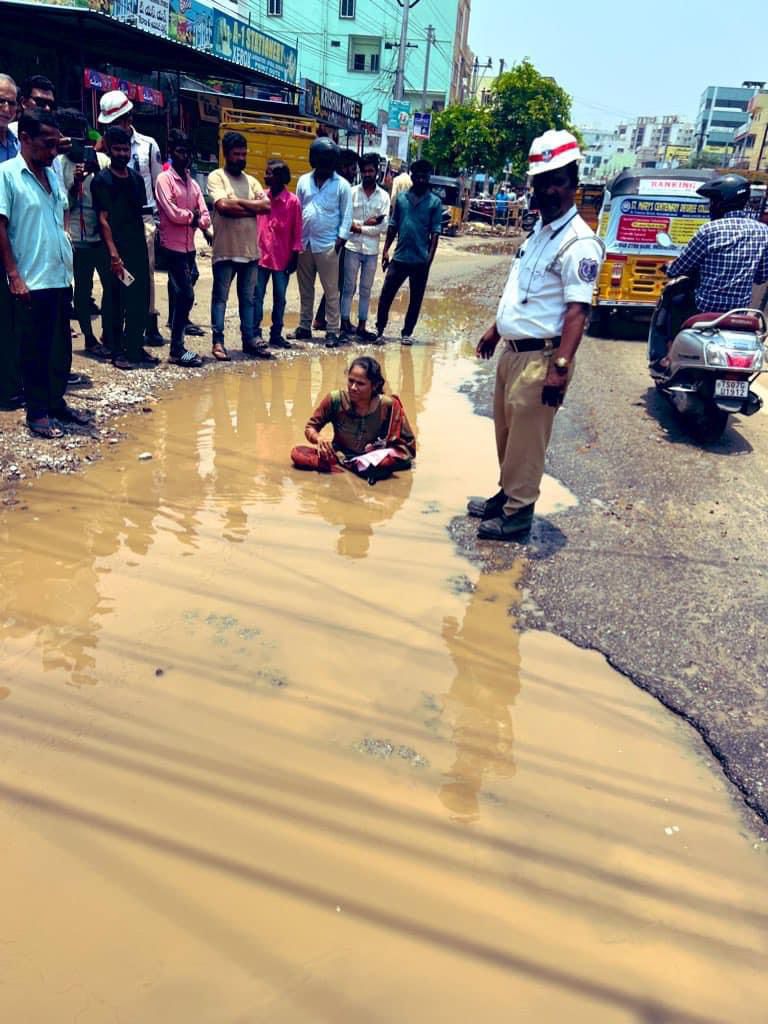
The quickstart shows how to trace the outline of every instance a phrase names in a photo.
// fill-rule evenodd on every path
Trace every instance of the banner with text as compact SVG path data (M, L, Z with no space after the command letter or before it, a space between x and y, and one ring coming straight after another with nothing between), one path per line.
M299 103L300 110L307 117L314 118L340 128L350 130L360 130L363 109L361 103L327 88L309 79L302 78L300 83L303 90Z
M291 84L295 82L298 56L297 50L231 16L215 10L213 28L213 54L246 68L272 77Z

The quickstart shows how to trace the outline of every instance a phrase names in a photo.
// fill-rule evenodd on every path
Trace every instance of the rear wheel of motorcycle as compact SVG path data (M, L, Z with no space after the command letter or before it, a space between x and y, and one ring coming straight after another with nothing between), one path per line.
M726 427L730 414L714 406L710 406L705 409L700 417L694 421L694 433L699 442L710 443L719 439Z

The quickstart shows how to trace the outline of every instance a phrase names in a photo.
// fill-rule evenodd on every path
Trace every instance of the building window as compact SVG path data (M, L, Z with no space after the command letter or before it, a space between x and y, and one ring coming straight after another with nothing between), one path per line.
M340 0L339 13L339 17L343 19L355 19L355 9L356 5L355 0Z
M283 17L283 0L267 0L267 15L273 17Z
M348 65L348 71L371 73L378 73L380 66L381 37L349 36Z

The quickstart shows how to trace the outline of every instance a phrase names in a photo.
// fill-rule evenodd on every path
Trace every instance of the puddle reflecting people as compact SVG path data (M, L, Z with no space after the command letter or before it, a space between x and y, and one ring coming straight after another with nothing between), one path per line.
M430 189L429 182L434 169L428 160L416 160L411 167L412 187L398 195L391 207L390 220L382 256L382 266L385 276L377 311L377 340L383 341L391 306L401 286L408 280L410 293L409 303L401 336L401 344L408 346L413 343L413 335L421 309L430 270L435 255L442 226L442 202ZM390 250L397 238L394 256L390 261Z
M380 364L372 357L362 356L352 361L347 374L347 389L330 391L323 398L306 425L305 436L313 447L297 446L290 454L296 468L332 472L345 468L366 476L372 484L396 471L409 469L416 454L415 438L400 399L396 396L384 395L385 382ZM321 432L328 423L334 428L332 440L321 438Z
M303 224L302 251L298 260L298 283L300 295L300 321L293 337L300 340L312 340L311 328L315 291L315 280L318 275L326 300L327 333L326 346L333 349L339 345L340 316L339 255L349 237L352 214L350 183L337 173L338 147L327 137L313 140L309 150L309 160L313 170L300 178L295 192L301 203Z
M589 316L593 289L603 258L605 248L579 214L574 202L581 156L578 140L567 131L549 131L533 141L529 155L529 171L541 217L515 259L493 324L483 335L476 349L479 358L490 359L501 341L502 350L498 361L494 402L494 419L500 474L500 489L491 499L470 498L468 514L481 519L478 538L505 541L518 539L530 530L544 470L545 456L556 414L563 402L573 371L574 358Z
M4 324L5 334L0 349L0 410L15 410L23 407L23 388L17 335L13 328L11 319L13 307L6 274L0 272L0 323ZM7 74L0 74L0 165L16 157L19 152L19 144L17 136L10 128L10 124L16 116L17 104L17 87L15 81Z
M187 368L202 366L202 360L196 353L186 349L184 343L185 332L194 302L194 283L197 278L195 238L197 229L207 230L212 223L201 189L190 173L192 146L189 136L177 129L169 133L169 152L172 166L157 177L156 191L160 220L160 237L167 263L169 285L174 297L171 331L170 362Z
M273 304L269 345L281 349L290 348L292 344L283 337L286 294L291 274L297 270L298 256L302 249L302 214L300 200L286 188L291 180L291 173L287 163L277 159L268 161L265 173L265 182L271 206L267 214L258 218L260 255L255 296L254 326L257 343L263 344L261 327L264 313L264 301L270 280L272 281Z
M461 625L453 617L445 618L442 634L457 672L449 691L444 698L444 708L452 723L456 755L454 762L446 772L438 798L457 820L468 822L477 821L483 780L490 775L503 779L511 778L516 771L513 753L514 737L511 707L520 689L519 676L520 661L519 636L508 613L509 596L497 582L504 576L481 575L476 589L472 595Z
M362 183L352 188L352 214L351 233L344 250L344 277L341 304L341 325L343 337L349 338L353 336L363 342L376 341L376 334L367 329L371 291L378 263L380 238L388 230L390 199L386 191L377 184L379 156L370 152L359 159ZM358 288L359 280L358 322L356 329L351 322L352 301Z
M227 302L233 279L236 279L242 349L244 353L258 356L265 345L256 338L254 324L254 302L259 262L259 233L255 219L269 212L270 202L258 180L245 172L247 160L247 140L242 134L234 131L225 133L221 143L226 166L214 170L208 177L208 191L213 203L213 282L211 306L212 340L212 354L218 361L230 361L224 342L224 330Z
M110 274L106 287L104 309L112 313L109 333L113 366L124 371L157 366L159 360L143 348L149 298L149 266L147 257L143 213L147 198L143 178L130 167L130 137L122 128L110 127L105 132L104 141L111 165L97 174L90 186L101 232L109 256Z
M68 316L70 292L73 281L72 247L65 230L67 197L52 167L62 137L55 116L43 109L23 113L19 120L20 154L0 166L0 254L14 304L13 319L21 355L27 426L34 435L48 439L62 437L62 424L88 425L91 417L87 412L68 407L64 396L71 367L72 347Z

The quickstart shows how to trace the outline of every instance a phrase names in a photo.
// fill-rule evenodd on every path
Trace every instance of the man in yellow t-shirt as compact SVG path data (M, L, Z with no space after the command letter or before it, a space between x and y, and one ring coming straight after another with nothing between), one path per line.
M212 355L220 361L229 361L229 356L224 344L224 326L227 302L232 281L236 277L242 345L245 354L270 359L268 344L255 338L254 323L254 296L257 280L259 253L256 217L270 211L270 202L258 181L246 173L247 141L239 132L228 132L222 140L225 166L214 171L208 176L208 189L213 205L213 285L211 309L213 340Z

